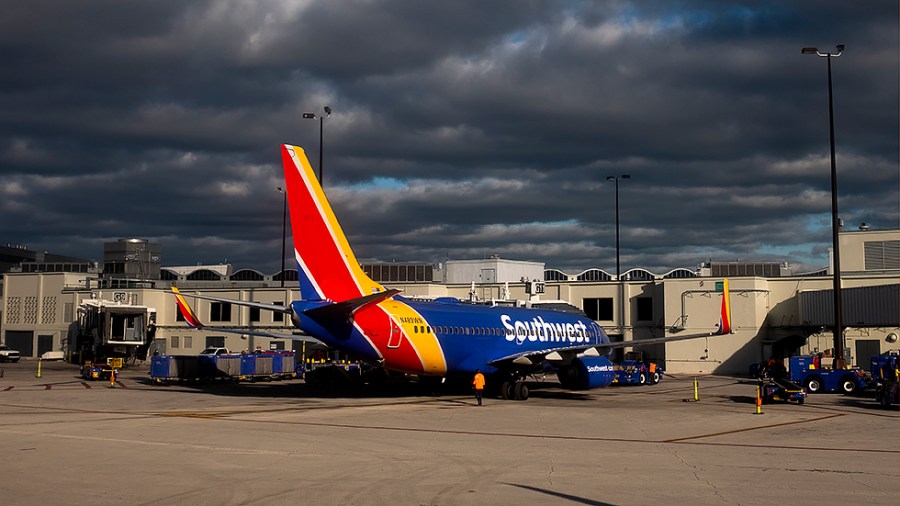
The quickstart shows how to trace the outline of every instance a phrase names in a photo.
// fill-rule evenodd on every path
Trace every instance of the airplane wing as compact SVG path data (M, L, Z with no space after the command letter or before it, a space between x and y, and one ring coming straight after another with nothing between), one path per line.
M185 320L190 327L226 333L257 336L308 342L324 344L319 340L307 335L273 333L258 329L234 327L217 327L204 325L198 318L179 290L175 287L171 287L171 291L166 291L175 295L178 308ZM247 301L242 301L217 297L191 294L190 297L268 310L275 312L290 314L291 310L290 306L285 306Z
M519 366L526 366L537 365L544 361L559 365L566 365L579 355L588 356L595 356L606 355L610 350L620 348L645 346L685 340L709 337L725 334L721 328L716 331L707 333L683 335L672 337L655 338L629 341L614 342L597 345L584 345L561 347L518 353L492 360L489 364L501 368L512 363Z

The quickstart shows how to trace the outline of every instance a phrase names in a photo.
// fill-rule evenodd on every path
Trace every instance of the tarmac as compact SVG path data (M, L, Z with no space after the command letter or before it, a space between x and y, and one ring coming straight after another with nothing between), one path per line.
M756 383L739 377L699 376L699 401L693 403L693 378L666 376L658 386L620 386L575 393L553 388L534 390L527 402L486 398L482 408L467 393L424 395L408 387L393 391L322 391L306 386L300 379L282 382L154 385L143 367L125 369L116 382L81 380L76 366L59 362L43 363L39 379L35 360L0 365L0 446L4 456L0 470L0 496L4 505L109 504L328 504L355 505L432 504L747 505L900 504L900 412L879 407L870 395L818 394L803 404L765 404L756 415Z

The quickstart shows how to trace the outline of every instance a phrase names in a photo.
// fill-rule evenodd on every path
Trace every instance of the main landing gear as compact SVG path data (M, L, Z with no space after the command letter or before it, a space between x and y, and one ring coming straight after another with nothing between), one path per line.
M514 381L507 381L502 384L501 389L501 396L503 399L526 400L528 399L530 391L524 380L516 380Z

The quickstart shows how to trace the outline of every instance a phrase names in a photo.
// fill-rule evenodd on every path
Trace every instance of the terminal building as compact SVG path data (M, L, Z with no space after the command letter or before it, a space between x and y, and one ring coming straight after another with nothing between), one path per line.
M641 347L671 374L745 374L749 365L771 357L786 357L797 353L830 352L833 346L832 266L810 273L795 273L782 263L703 262L697 269L680 268L661 274L636 267L616 276L598 268L570 274L540 264L493 257L481 260L446 261L440 264L363 263L365 273L388 288L401 289L405 297L452 297L478 303L540 305L584 312L604 328L612 341L631 341L713 331L718 323L721 280L728 277L730 285L733 334ZM123 336L137 336L128 326L137 321L148 323L152 331L143 334L149 341L145 350L167 354L197 354L207 346L227 347L233 351L263 349L295 349L305 354L302 342L191 329L182 322L173 297L164 290L175 285L186 295L199 292L218 297L285 305L298 296L296 268L269 275L251 268L234 271L230 265L163 267L161 246L139 239L125 239L104 245L103 269L95 262L70 259L68 271L62 261L42 264L37 256L21 248L8 248L3 279L0 331L2 342L20 351L23 357L37 357L49 350L63 350L73 361L79 319L89 307L141 307L142 320L120 320ZM900 328L900 230L861 230L840 232L844 345L847 364L866 366L870 357L896 347ZM298 333L285 315L196 299L194 308L200 320L207 324L287 334ZM543 293L534 294L537 281L542 282Z

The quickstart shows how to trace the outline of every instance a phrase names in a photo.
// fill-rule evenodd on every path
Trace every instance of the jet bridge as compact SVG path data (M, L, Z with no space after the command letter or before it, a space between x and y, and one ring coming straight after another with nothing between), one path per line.
M156 325L156 309L147 306L97 299L88 299L81 302L78 308L78 317L74 339L70 341L72 345L72 361L78 363L87 361L100 362L110 358L123 358L126 363L146 359L149 347L155 337Z

